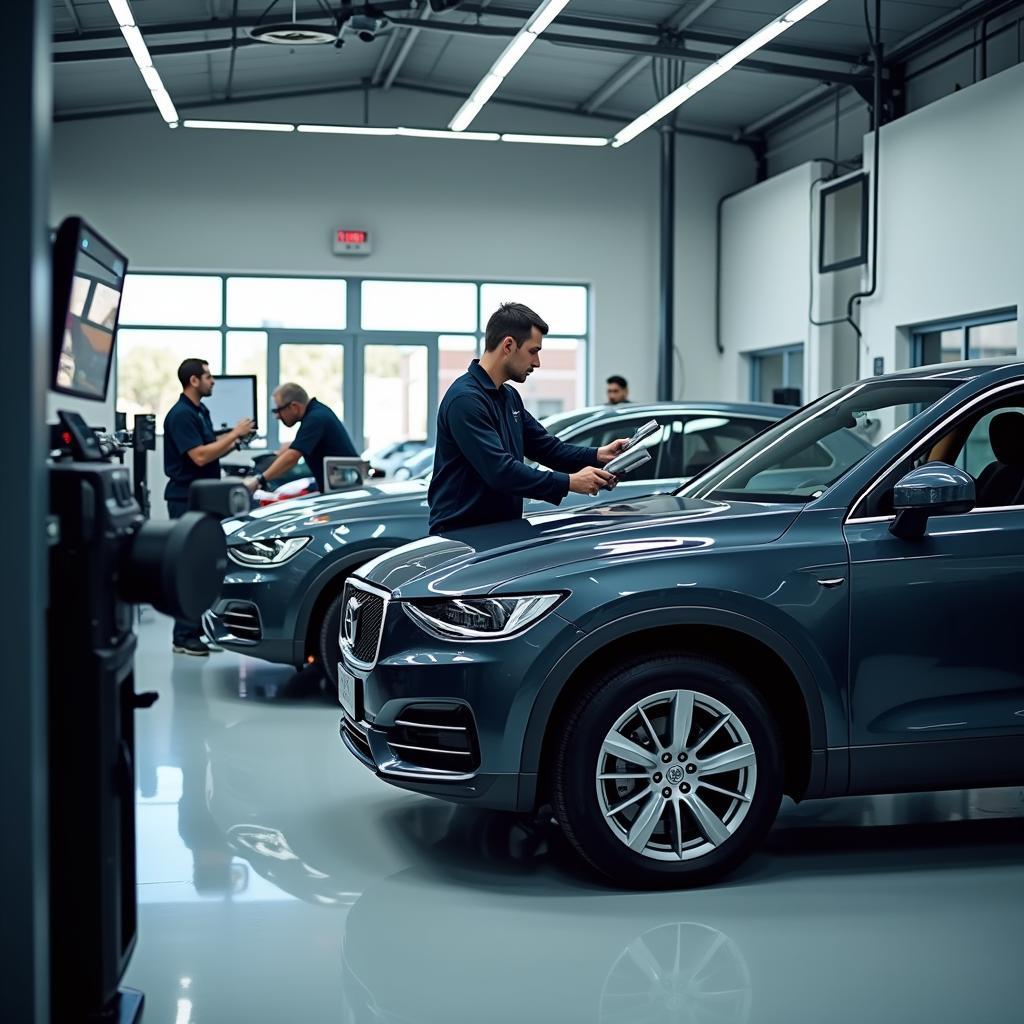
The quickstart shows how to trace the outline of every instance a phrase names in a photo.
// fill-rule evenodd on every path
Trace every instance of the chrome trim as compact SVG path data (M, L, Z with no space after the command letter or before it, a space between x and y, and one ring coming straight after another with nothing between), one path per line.
M932 427L927 433L910 444L862 489L850 505L843 525L867 522L885 522L895 519L895 515L879 517L859 517L855 515L857 507L909 452L931 440L967 411L977 405L986 402L994 396L1006 391L1024 388L1024 380L1016 379L990 389L968 400L950 412L948 416ZM972 510L970 514L976 511L993 511L1018 508L1023 506L1005 506L998 508Z
M351 576L346 580L346 589L350 586L358 590L383 598L383 607L381 615L381 623L372 661L363 662L355 657L344 635L344 615L339 626L339 645L344 663L353 666L362 674L373 670L379 656L382 639L389 606L392 597L391 592L367 582L357 577Z
M472 757L473 755L471 751L448 750L418 746L409 744L399 743L389 740L388 745L393 748L404 750L410 750L424 752L439 755L444 755Z
M412 728L423 729L434 729L446 731L456 731L469 732L469 727L445 725L417 722L401 719L396 719L393 725Z
M833 588L841 585L845 582L845 578L833 578L831 579L822 579L816 580L820 585L827 588Z

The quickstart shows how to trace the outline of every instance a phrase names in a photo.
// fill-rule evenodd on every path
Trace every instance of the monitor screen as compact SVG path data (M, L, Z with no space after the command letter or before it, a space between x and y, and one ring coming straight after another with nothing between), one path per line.
M246 418L253 419L254 428L258 428L256 401L256 375L217 375L214 379L213 393L208 397L204 398L203 402L210 414L214 430L219 432L234 427L239 420Z
M51 383L54 390L86 399L105 401L113 358L118 316L127 263L127 259L80 219L75 217L64 221L58 230L53 248L53 374Z

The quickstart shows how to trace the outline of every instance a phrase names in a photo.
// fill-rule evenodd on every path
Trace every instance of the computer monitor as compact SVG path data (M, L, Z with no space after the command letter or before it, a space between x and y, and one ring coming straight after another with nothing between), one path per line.
M255 375L216 375L212 394L202 400L210 414L214 430L218 432L232 428L241 419L248 418L253 420L254 428L258 428L257 417L256 383L257 379Z
M77 216L65 220L58 229L53 249L52 342L52 388L57 392L98 401L106 400L127 263L127 258Z

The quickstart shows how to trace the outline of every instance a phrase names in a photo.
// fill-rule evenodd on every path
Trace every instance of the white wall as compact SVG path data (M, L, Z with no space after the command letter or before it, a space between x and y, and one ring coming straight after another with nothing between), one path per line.
M718 391L724 398L746 400L749 396L749 365L745 352L807 342L809 194L815 171L814 165L806 164L751 187L724 201L722 212L721 338L725 351L718 361Z
M1018 65L967 89L957 92L882 129L880 187L879 286L875 296L863 302L861 321L864 337L861 365L866 375L875 357L884 357L886 369L907 365L910 354L905 328L924 322L980 313L1013 306L1024 315L1024 65ZM871 164L870 136L866 138L866 166ZM1024 331L1018 331L1019 346L1024 347Z
M593 286L594 302L590 394L603 395L603 379L612 372L628 375L635 398L654 398L656 380L658 219L658 147L654 132L621 150L376 138L168 130L155 115L60 123L54 133L53 218L80 212L126 251L135 269L224 270L427 277L486 277L584 282ZM718 196L752 179L754 161L742 146L679 137L677 344L684 359L706 345L713 314L714 206ZM345 94L204 111L204 116L360 124L363 98ZM399 90L374 97L372 119L377 124L442 125L458 102ZM594 121L491 105L473 128L594 133ZM376 238L373 256L357 260L334 257L329 250L330 229L342 224L369 228Z
M882 128L878 286L875 295L863 301L860 318L864 341L859 345L859 369L852 357L858 346L849 327L819 330L807 324L809 261L816 253L808 191L821 166L809 162L754 186L725 202L723 212L722 336L727 350L721 360L721 387L725 397L747 398L749 379L742 352L806 339L806 398L847 380L871 374L875 357L883 357L886 371L909 364L908 326L1015 306L1024 312L1024 64L935 102ZM845 314L847 296L870 277L847 271L840 275L815 275L816 315L819 320ZM872 167L872 136L864 137L864 167Z

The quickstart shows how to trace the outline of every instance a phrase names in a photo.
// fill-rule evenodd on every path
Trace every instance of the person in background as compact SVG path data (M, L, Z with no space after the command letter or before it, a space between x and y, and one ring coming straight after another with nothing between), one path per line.
M292 443L280 451L274 461L261 473L244 481L250 492L266 487L267 482L285 474L304 458L320 492L324 491L323 459L327 456L356 458L358 454L346 427L332 410L307 393L299 384L289 382L281 384L272 394L273 412L286 427L302 423Z
M220 478L220 458L236 447L254 428L253 420L244 417L230 430L218 437L214 432L210 414L201 401L212 394L215 384L207 362L198 358L189 358L182 362L176 373L184 391L164 419L164 465L167 482L164 493L169 517L175 519L183 516L188 509L188 490L195 480ZM200 623L175 619L172 650L176 653L198 656L207 656L212 648L203 642Z
M630 402L629 396L628 383L626 379L619 375L611 375L606 382L606 392L607 404L612 406Z
M430 535L491 523L520 520L525 496L558 505L569 492L593 495L616 484L616 477L600 468L619 454L627 441L620 439L598 448L569 445L552 435L525 409L522 397L508 382L523 383L540 364L540 353L548 325L532 310L519 303L504 303L487 321L484 352L447 391L438 410L433 474L428 492ZM551 473L525 464L524 456L550 468Z

